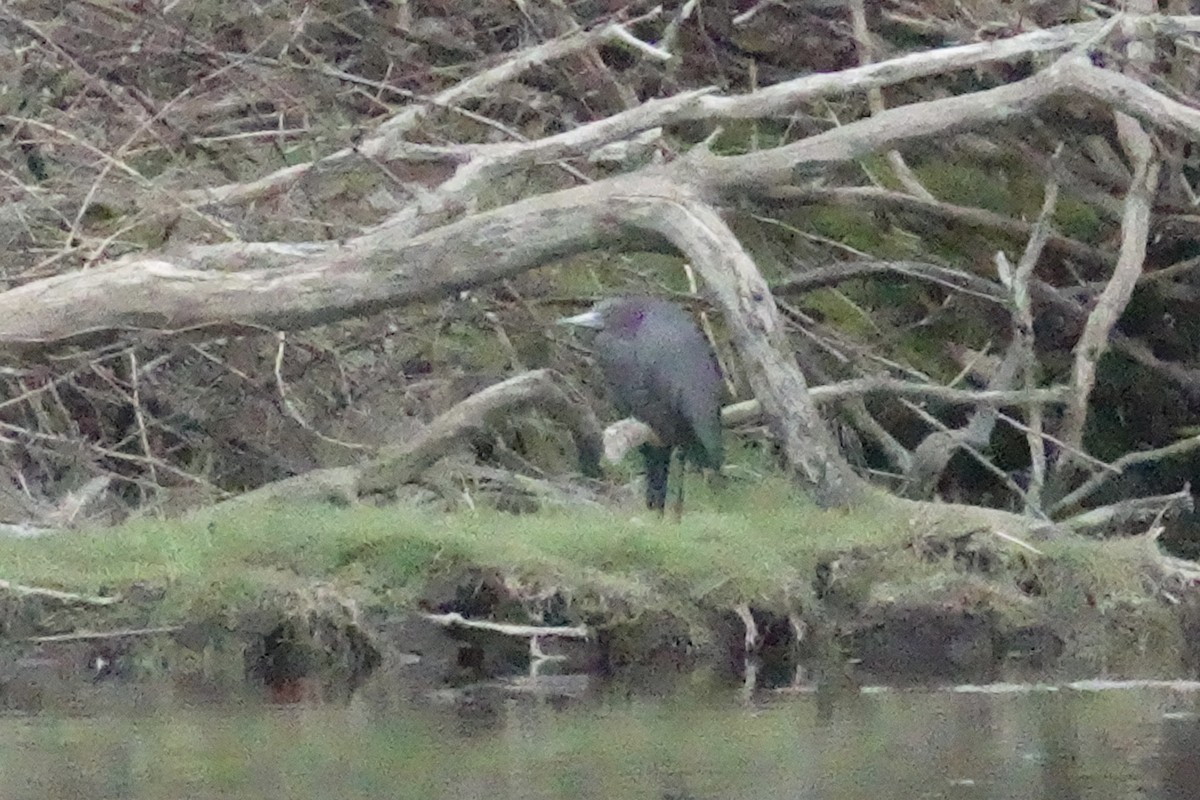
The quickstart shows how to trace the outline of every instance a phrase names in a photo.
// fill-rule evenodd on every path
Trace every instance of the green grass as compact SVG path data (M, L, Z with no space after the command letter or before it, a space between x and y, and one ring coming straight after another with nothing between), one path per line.
M886 544L908 534L892 519L868 509L851 514L816 509L781 477L732 481L718 496L693 477L688 482L687 512L680 524L637 508L550 510L520 517L486 509L450 514L406 508L279 506L212 510L194 519L182 521L139 520L111 530L68 533L37 539L0 541L1 577L26 584L89 593L118 590L137 582L168 588L168 605L189 604L214 594L236 596L318 580L349 588L359 587L402 603L418 591L427 578L470 566L494 567L516 578L584 593L671 597L671 605L705 599L718 603L777 598L809 583L821 555L854 545Z
M0 540L0 579L88 594L118 592L138 582L167 590L162 600L133 613L130 624L165 624L190 619L224 618L236 624L245 612L279 605L277 599L324 582L342 595L383 611L407 608L440 578L458 581L470 566L495 570L533 595L557 590L570 602L575 618L599 617L613 623L659 612L703 626L705 609L729 608L744 601L775 610L810 608L817 564L837 559L832 587L841 606L978 602L1010 617L1014 626L1047 617L1065 630L1095 630L1081 640L1080 652L1106 652L1112 626L1133 623L1132 634L1119 639L1135 651L1175 649L1171 611L1153 599L1146 550L1137 543L1068 540L1038 543L1047 553L1031 565L1043 588L1033 603L1018 591L1016 554L1012 570L988 575L966 572L948 556L923 560L907 544L926 532L912 529L907 516L877 499L852 512L818 510L778 472L759 474L743 469L721 492L709 490L698 476L688 476L687 512L680 524L647 512L634 500L622 508L554 509L516 516L485 508L449 514L423 509L276 505L218 507L184 521L140 520L111 530L69 533L33 540Z

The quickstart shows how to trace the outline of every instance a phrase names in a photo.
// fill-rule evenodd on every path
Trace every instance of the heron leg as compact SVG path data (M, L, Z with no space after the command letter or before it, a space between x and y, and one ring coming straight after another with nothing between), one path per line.
M684 452L680 449L679 458L679 473L676 479L678 493L673 508L673 517L676 522L680 522L682 518L684 494L684 481L686 470L686 462Z
M643 444L641 449L646 469L646 504L649 509L663 512L666 504L668 476L671 458L671 449L647 444Z

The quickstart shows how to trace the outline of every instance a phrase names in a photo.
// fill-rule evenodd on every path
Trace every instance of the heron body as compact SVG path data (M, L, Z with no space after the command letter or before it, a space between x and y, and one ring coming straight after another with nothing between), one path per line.
M578 325L598 330L592 346L613 403L619 412L644 422L654 433L659 443L640 446L646 468L646 503L650 509L664 510L671 455L678 449L682 461L717 470L724 461L720 413L722 384L719 368L709 343L686 310L669 301L648 297L621 297L604 300L587 312L560 320L562 324Z

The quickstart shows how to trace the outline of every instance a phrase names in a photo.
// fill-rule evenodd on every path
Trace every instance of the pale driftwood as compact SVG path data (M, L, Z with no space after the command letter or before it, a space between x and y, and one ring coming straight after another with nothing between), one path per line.
M959 270L927 262L865 259L838 262L813 269L795 273L771 287L777 295L784 295L804 293L834 286L844 282L860 278L894 274L906 276L938 285L971 296L1002 305L1008 300L1001 287L993 281Z
M1007 304L1007 295L1001 287L991 281L957 270L926 262L861 260L843 262L807 272L796 274L774 287L777 294L809 292L857 278L890 273L901 274L956 290L961 293L1001 305ZM1156 356L1149 347L1117 330L1110 332L1109 344L1114 350L1172 382L1193 397L1200 398L1200 371L1183 363L1165 361ZM1047 283L1036 279L1031 281L1031 290L1035 300L1048 306L1073 321L1085 322L1089 312L1065 292ZM1153 279L1154 273L1142 279Z
M854 379L833 384L811 387L809 391L814 401L823 404L835 403L851 398L877 393L937 401L957 405L987 405L996 406L1029 404L1052 405L1066 403L1068 391L1066 387L1025 390L971 390L931 384L919 384L891 378L879 377ZM725 406L722 411L722 422L725 427L754 423L762 418L762 406L757 400L749 400Z
M1089 22L997 40L913 54L836 73L812 75L781 83L750 95L734 97L715 97L710 90L688 92L647 103L630 111L533 143L533 147L520 148L507 144L435 149L406 142L400 136L426 113L423 104L404 111L387 122L356 151L373 158L438 158L461 161L475 158L485 162L526 163L577 157L611 142L627 139L651 128L686 121L726 118L749 119L786 115L810 100L879 88L937 74L1022 59L1032 55L1062 53L1093 40L1104 29L1104 23ZM522 74L530 67L583 51L607 40L623 41L623 26L614 25L541 44L515 55L500 66L469 79L427 100L434 107L448 107L472 98ZM314 168L356 156L349 147L317 161L285 168L251 182L231 184L180 195L183 205L205 205L250 202L284 190ZM1200 30L1200 17L1152 18L1146 24L1179 31ZM454 182L460 190L475 186L485 175L459 176Z
M906 474L911 468L912 453L882 425L869 411L863 397L855 397L841 402L841 411L848 416L854 428L875 443L876 447L884 454L893 469L899 474Z
M1161 580L1172 582L1175 592L1168 591L1165 587L1160 587L1160 591L1167 600L1173 604L1178 604L1183 601L1176 593L1192 593L1200 583L1200 566L1196 562L1162 554L1155 545L1152 555L1156 566L1159 570Z
M71 605L102 606L109 606L119 602L120 597L108 597L92 596L20 584L5 580L0 580L0 592L6 592L21 597L32 597L50 600Z
M33 637L25 640L31 643L66 643L78 641L85 641L106 640L170 634L177 633L185 628L181 625L120 629L109 631L84 631Z
M1145 463L1152 463L1176 456L1185 455L1200 449L1200 436L1192 436L1163 447L1147 450L1128 453L1107 465L1107 469L1096 472L1084 482L1054 504L1050 509L1051 514L1057 514L1076 507L1112 479L1124 473L1129 467Z
M1030 285L1034 271L1051 236L1051 219L1057 204L1058 182L1052 178L1045 188L1043 202L1039 215L1021 258L1015 270L1011 268L1003 252L997 252L995 259L999 276L1011 294L1014 338L1013 343L1014 353L1019 363L1020 380L1026 392L1035 388L1039 372L1035 344L1034 317ZM1043 436L1043 418L1041 405L1030 401L1026 406L1026 437L1031 461L1030 478L1025 497L1027 514L1039 516L1043 514L1041 498L1046 476L1045 442Z
M314 168L327 167L340 161L360 157L389 159L427 152L425 147L404 141L403 136L415 128L433 109L448 108L492 92L499 86L519 78L531 69L552 61L586 51L609 40L625 42L633 38L618 24L610 24L594 30L581 31L537 45L512 55L500 65L473 76L427 99L420 100L380 125L375 134L352 148L345 148L316 161L287 167L251 182L230 184L181 194L180 200L185 205L199 206L252 202L285 190ZM464 159L468 152L461 148L450 148L450 152ZM639 19L657 15L657 10Z
M32 524L43 527L54 528L69 528L76 525L85 510L100 500L112 482L111 475L100 475L91 479L77 490L68 493L58 501L54 509Z
M338 467L312 470L299 475L266 484L248 492L228 498L216 505L198 509L191 516L207 517L213 509L226 510L238 507L251 507L261 504L295 504L311 502L319 502L342 506L350 505L357 501L356 489L362 467Z
M398 486L415 480L427 469L446 455L466 437L485 431L501 417L520 409L534 408L562 422L570 429L580 455L581 466L585 472L597 472L602 445L602 435L598 420L584 401L572 397L572 391L560 375L551 370L539 370L519 374L472 395L435 419L410 442L385 448L377 459L364 467L357 480L356 495L360 495L392 491Z
M643 444L651 444L660 445L658 438L650 427L644 423L634 418L628 418L607 426L603 433L603 448L606 462L617 463L621 461L630 450Z
M633 239L642 247L653 244L655 230L643 212L648 204L666 205L679 196L709 203L745 191L757 191L793 181L798 173L857 158L904 143L1017 118L1064 94L1099 98L1170 130L1200 139L1200 114L1130 79L1092 65L1081 57L1069 56L1031 78L995 89L898 108L783 147L729 158L698 154L665 166L525 200L411 237L399 217L342 246L324 249L284 267L214 273L191 268L206 256L204 246L188 248L171 261L133 257L106 266L36 281L0 294L0 351L44 351L70 344L103 343L119 332L164 334L203 330L205 334L305 328L507 278L562 254ZM760 92L773 98L783 89L776 85ZM262 246L245 251L249 262Z
M1083 463L1087 464L1094 469L1107 471L1115 473L1115 469L1100 459L1092 456L1082 449L1073 449L1072 446L1051 434L1047 433L1043 430L1041 436L1045 442L1053 444L1058 447L1072 449L1075 456ZM1030 433L1032 429L1020 420L1002 412L999 415L1002 420L1015 429L1026 434Z
M848 0L848 6L860 65L867 66L875 60L864 0ZM927 200L934 201L934 197L921 183L898 150L890 150L885 154L895 176L910 195ZM879 114L886 108L881 88L875 87L867 91L868 104L872 114Z
M215 508L224 510L232 507L268 503L326 502L341 505L354 504L363 493L390 492L402 484L416 481L466 437L482 431L500 416L524 408L535 408L564 424L574 437L585 471L597 471L602 437L598 420L585 402L571 398L572 391L558 374L549 369L520 374L470 396L435 419L414 439L406 443L383 448L376 457L360 466L320 469L268 484L225 501ZM557 498L567 504L575 504L551 486L535 480L513 475L511 482L544 498ZM202 509L198 514L207 515L210 509Z
M1118 135L1133 168L1133 175L1125 200L1125 209L1121 227L1121 244L1118 259L1111 276L1088 318L1083 331L1075 347L1072 374L1073 393L1065 410L1059 436L1071 445L1080 446L1099 359L1108 350L1110 334L1124 311L1143 271L1153 200L1158 187L1160 164L1154 143L1135 117L1123 112L1123 106L1114 106ZM1069 450L1062 450L1055 465L1064 480L1074 460ZM1131 56L1142 53L1133 60L1146 68L1145 48L1135 41L1130 46ZM1113 72L1114 81L1134 84L1138 82ZM1200 121L1200 111L1190 110L1193 122Z
M526 164L579 156L615 140L623 140L650 128L686 121L718 119L755 119L789 114L803 103L856 91L868 90L933 74L1011 60L1023 53L1060 52L1092 41L1109 27L1107 23L1085 27L1068 26L1045 32L1049 38L1031 34L988 43L907 55L890 61L835 73L825 73L783 82L752 93L730 97L715 96L706 89L648 102L628 111L533 143L475 146L471 160L460 166L453 178L397 214L389 223L396 233L411 237L442 223L463 208L473 208L477 193L492 181ZM1200 17L1171 19L1196 24L1200 29ZM1157 17L1147 25L1157 25Z
M992 528L990 533L1000 539L1007 542L1018 546L1036 555L1045 555L1042 551L1023 539L1012 535L998 528Z
M32 522L18 522L16 523L0 523L0 536L14 538L32 538L62 533L64 529L42 526Z
M1187 485L1181 491L1172 494L1131 499L1087 511L1059 522L1060 527L1079 534L1100 535L1144 524L1148 520L1175 517L1193 510L1194 504L1190 489Z
M448 476L489 484L494 484L536 499L543 505L573 508L587 507L598 508L601 504L596 495L580 482L564 480L560 483L534 477L514 471L479 464L454 462L446 465L445 471L432 476L432 482L438 482Z
M747 656L755 652L758 648L760 637L759 631L750 608L748 604L743 603L735 606L734 611L743 624L744 634L744 652Z
M915 499L927 499L933 497L940 479L953 456L962 448L977 455L989 442L997 420L997 409L993 406L980 406L975 410L966 424L957 429L936 430L925 437L913 451L911 467L905 476L906 484L905 495ZM1020 368L1022 356L1015 344L1010 346L1001 362L989 380L989 391L1008 390Z
M1116 351L1128 357L1135 362L1171 381L1192 397L1200 398L1200 371L1183 363L1163 361L1145 344L1114 329L1110 332L1108 344ZM1054 287L1041 281L1034 281L1032 287L1035 298L1072 319L1086 321L1089 313L1076 302Z
M998 414L993 410L985 415L976 414L973 419L975 430L970 424L960 429L952 429L920 406L902 398L899 403L936 430L921 443L927 448L925 453L915 452L913 456L913 468L909 475L909 486L907 494L911 497L921 497L921 486L929 487L925 490L931 492L937 486L932 474L937 469L944 470L946 465L942 460L948 452L951 456L955 450L960 450L972 457L977 463L990 473L1015 496L1024 501L1025 492L1007 473L992 462L982 451L986 443L981 441L980 431L993 426Z
M593 636L592 630L587 625L571 626L541 626L468 619L456 611L439 614L425 613L419 614L422 618L440 626L448 628L459 627L487 631L515 637L536 639L547 637L578 639L587 639Z

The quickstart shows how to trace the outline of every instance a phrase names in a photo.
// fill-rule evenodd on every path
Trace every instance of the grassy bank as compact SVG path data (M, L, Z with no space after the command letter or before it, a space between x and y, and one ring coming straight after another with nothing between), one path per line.
M907 625L951 625L930 635L936 649L982 618L1001 649L1006 636L1031 628L1048 630L1086 663L1121 665L1120 658L1160 657L1168 674L1183 648L1178 615L1159 596L1153 583L1153 550L1144 542L1070 539L1040 543L1041 557L983 532L933 540L892 509L865 507L850 513L817 509L781 476L769 476L709 493L697 478L689 484L688 511L680 524L637 508L549 510L523 516L482 509L449 514L411 508L305 506L219 507L184 521L141 520L110 530L72 532L38 539L0 541L1 578L30 586L102 596L149 588L152 599L56 615L10 603L7 616L21 615L24 634L215 620L222 628L260 635L287 617L312 613L311 589L319 584L359 608L391 613L412 609L431 587L453 582L476 567L500 575L517 599L559 597L566 621L617 625L637 619L673 619L705 640L713 611L727 613L741 602L774 613L883 627L903 647ZM497 610L499 617L528 623L528 616ZM528 608L546 608L540 600L529 600Z
M715 497L695 481L689 485L688 510L680 524L637 509L553 509L520 517L486 509L449 514L411 508L241 507L225 513L219 508L185 521L140 520L109 530L76 532L36 539L0 541L1 577L30 585L94 594L142 583L169 589L164 610L169 614L215 591L231 598L300 581L320 580L405 602L431 577L468 565L494 567L515 576L579 591L595 590L646 598L655 593L722 604L777 598L809 583L818 559L834 551L852 547L896 546L909 532L894 519L867 509L851 514L818 510L779 477L739 485Z

